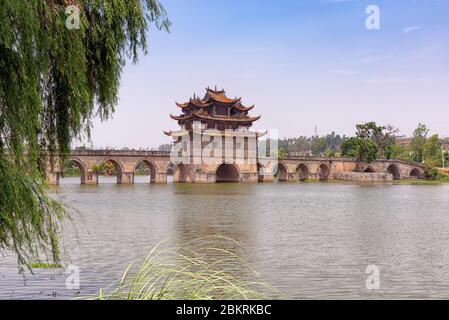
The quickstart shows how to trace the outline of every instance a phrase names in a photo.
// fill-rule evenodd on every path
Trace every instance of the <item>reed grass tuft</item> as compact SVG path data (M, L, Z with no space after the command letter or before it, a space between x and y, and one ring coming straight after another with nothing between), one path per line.
M238 300L273 299L282 296L276 289L260 280L260 275L252 269L248 263L241 258L237 251L241 248L239 244L231 239L223 237L209 237L191 241L181 246L166 247L165 242L160 243L153 248L149 254L140 265L135 262L129 265L117 285L107 294L108 289L102 290L93 298L101 300L175 300L179 299L188 300Z

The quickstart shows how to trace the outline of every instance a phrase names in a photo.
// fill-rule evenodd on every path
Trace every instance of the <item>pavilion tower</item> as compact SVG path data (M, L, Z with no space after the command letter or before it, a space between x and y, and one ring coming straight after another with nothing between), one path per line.
M180 108L181 112L178 116L170 115L172 119L178 122L181 130L164 132L168 136L172 137L175 145L174 150L183 150L183 161L178 161L179 173L175 179L191 182L258 182L257 143L259 137L263 135L249 130L255 121L259 120L261 116L251 116L249 113L255 106L245 106L240 98L229 98L224 90L206 88L206 92L203 98L193 95L188 102L175 104Z

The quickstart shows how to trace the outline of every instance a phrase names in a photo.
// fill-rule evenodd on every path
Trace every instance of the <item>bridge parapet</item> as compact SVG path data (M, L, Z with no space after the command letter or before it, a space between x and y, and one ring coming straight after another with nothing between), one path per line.
M72 150L69 156L130 156L135 157L133 156L150 157L170 157L170 151L160 151L138 150L93 150L88 149L84 150Z

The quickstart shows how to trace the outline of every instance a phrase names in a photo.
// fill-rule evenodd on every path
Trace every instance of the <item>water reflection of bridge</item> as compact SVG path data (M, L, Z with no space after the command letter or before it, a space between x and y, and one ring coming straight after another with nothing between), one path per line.
M81 184L98 184L98 176L95 171L102 163L109 162L113 164L117 173L117 184L133 184L136 169L143 164L147 166L151 183L166 183L168 174L173 173L173 182L177 183L188 182L258 182L285 181L300 181L309 179L330 180L336 179L338 173L355 172L357 163L355 159L347 158L308 157L291 154L277 162L272 159L259 159L257 166L257 172L245 172L245 166L240 166L236 163L224 163L211 166L209 172L201 172L195 169L195 165L185 165L181 163L175 164L171 161L169 152L149 151L87 150L81 151L72 151L70 156L66 157L66 161L71 161L79 167L81 175ZM370 173L384 173L391 174L395 180L417 178L423 178L423 167L417 163L399 160L378 160L368 164L362 164L359 171ZM50 184L59 184L61 169L57 164L46 173Z

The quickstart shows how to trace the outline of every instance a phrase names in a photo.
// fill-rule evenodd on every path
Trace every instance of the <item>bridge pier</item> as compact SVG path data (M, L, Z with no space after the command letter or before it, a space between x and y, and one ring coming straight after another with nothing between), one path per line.
M166 184L167 182L167 173L165 172L158 172L156 175L154 183L159 184Z
M216 181L216 177L214 172L210 172L198 171L194 173L194 182L197 183L207 184L210 183L215 183Z
M296 182L299 181L300 176L298 176L300 175L296 172L292 173L289 173L288 177L288 181L292 181Z
M123 184L125 185L130 184L134 184L134 172L125 172L123 173L118 175L117 183L119 184Z
M84 185L97 185L98 183L98 174L94 172L90 171L87 171L85 175L81 175L81 184Z
M246 173L241 173L241 182L244 183L258 183L259 180L259 176L258 172L244 172Z
M266 183L272 182L276 181L275 180L274 174L270 173L272 174L266 174L258 175L258 182L264 182L262 183L268 182Z
M51 173L47 173L46 176L47 183L48 185L52 185L56 186L59 185L60 175L60 173L58 172L49 172Z

